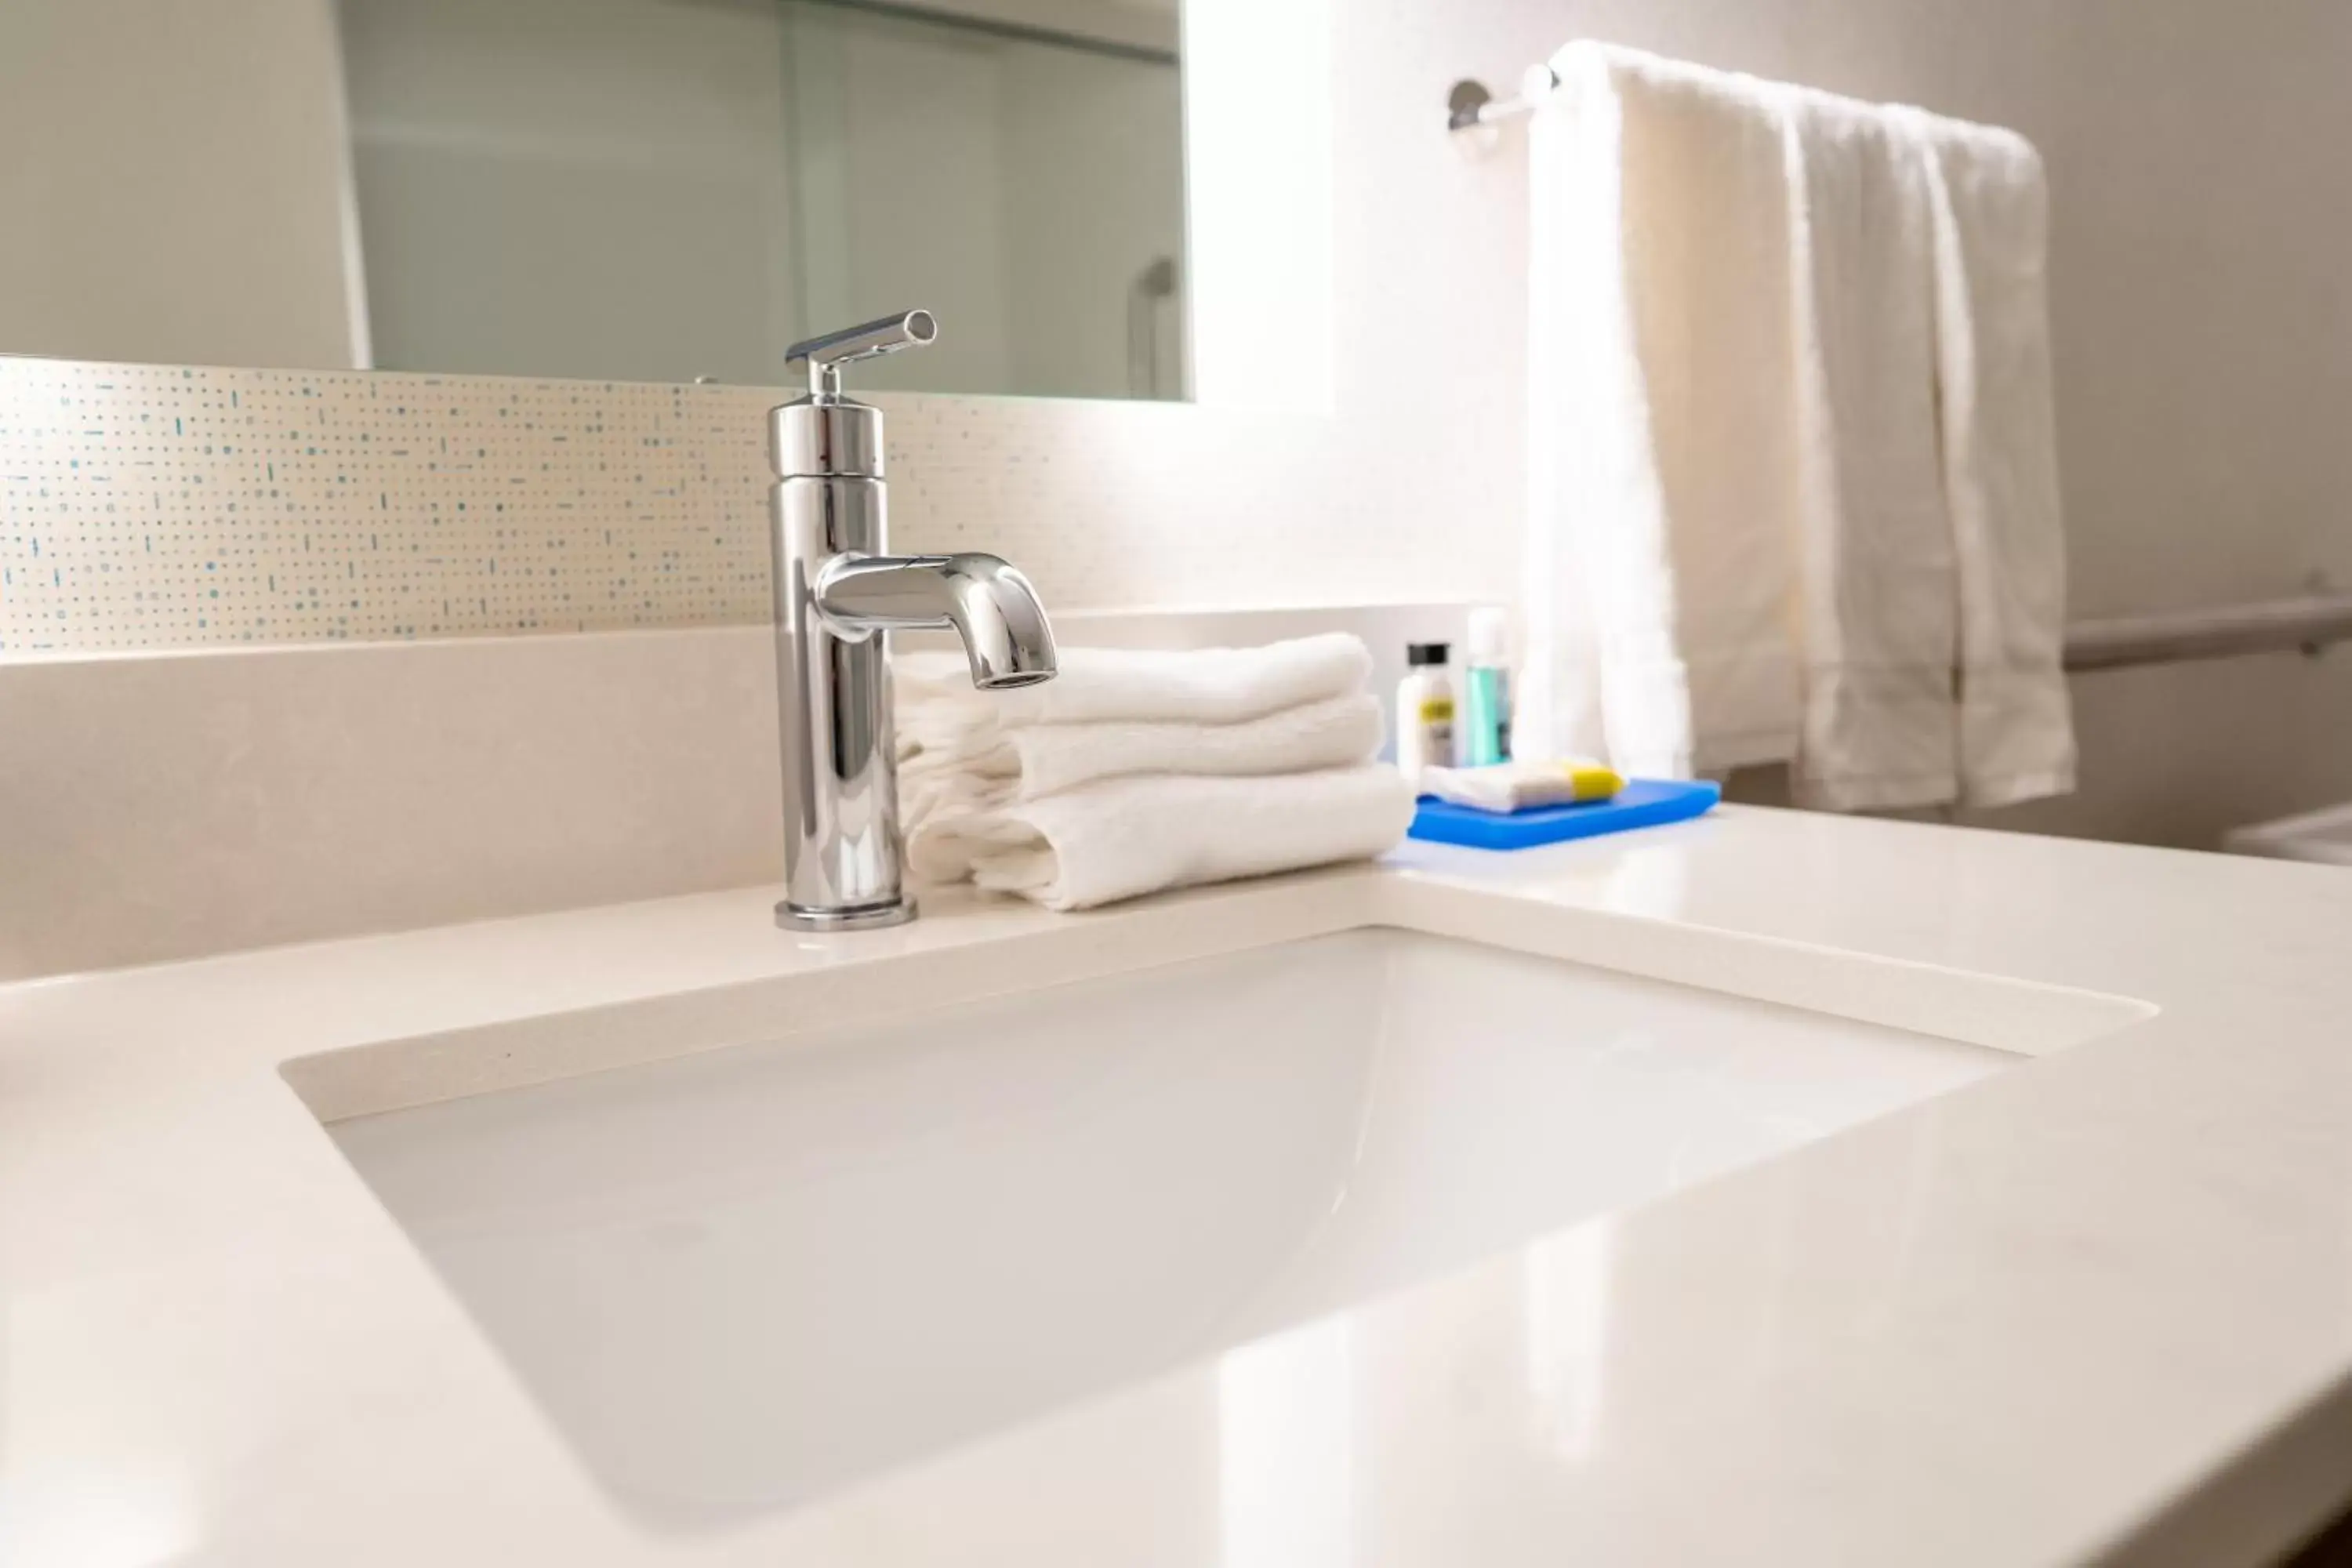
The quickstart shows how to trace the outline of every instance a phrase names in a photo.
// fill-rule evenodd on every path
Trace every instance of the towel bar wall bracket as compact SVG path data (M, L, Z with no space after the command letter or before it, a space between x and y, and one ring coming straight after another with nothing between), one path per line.
M1559 84L1557 76L1548 65L1538 64L1528 67L1522 77L1517 95L1498 100L1481 81L1466 78L1454 82L1447 98L1447 130L1456 133L1495 126L1504 121L1528 113Z

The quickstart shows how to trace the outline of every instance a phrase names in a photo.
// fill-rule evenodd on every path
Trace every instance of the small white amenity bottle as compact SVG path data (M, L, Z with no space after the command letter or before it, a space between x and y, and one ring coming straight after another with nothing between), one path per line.
M1399 685L1396 705L1397 763L1405 782L1417 788L1422 770L1430 766L1449 767L1454 764L1455 700L1448 666L1450 645L1444 643L1418 643L1407 645L1408 673Z

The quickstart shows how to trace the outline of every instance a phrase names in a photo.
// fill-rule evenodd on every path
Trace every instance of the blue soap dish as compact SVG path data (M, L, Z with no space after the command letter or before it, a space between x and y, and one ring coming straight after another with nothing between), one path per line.
M1498 850L1512 850L1685 820L1703 815L1720 801L1720 786L1713 782L1634 779L1610 800L1540 807L1507 815L1483 812L1427 796L1421 797L1408 837L1427 841Z

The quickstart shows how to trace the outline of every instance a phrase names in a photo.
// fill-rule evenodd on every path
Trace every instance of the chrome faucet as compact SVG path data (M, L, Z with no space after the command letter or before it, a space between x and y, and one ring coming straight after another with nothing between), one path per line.
M842 365L935 341L938 328L929 311L911 310L793 345L788 361L807 365L809 395L772 410L773 595L786 828L786 897L776 908L778 924L792 931L835 931L890 926L913 919L917 909L903 889L890 689L884 634L894 629L951 628L961 637L975 688L1005 689L1045 681L1055 673L1055 650L1048 621L1029 584L1016 569L992 554L890 556L887 550L882 412L842 395Z

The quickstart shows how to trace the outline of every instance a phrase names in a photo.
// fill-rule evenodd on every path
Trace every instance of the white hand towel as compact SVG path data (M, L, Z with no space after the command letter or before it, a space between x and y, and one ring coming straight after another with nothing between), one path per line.
M1912 110L1906 121L1920 144L1934 226L1937 342L1945 490L1958 560L1960 654L1959 763L1963 798L1971 805L1994 806L2072 790L2076 753L2063 669L2064 563L2046 286L2047 189L2041 160L2030 142L2008 131L1963 123Z
M900 766L899 785L902 819L911 829L938 811L992 809L1059 793L1107 777L1141 773L1248 776L1339 768L1368 761L1378 752L1385 731L1381 706L1366 692L1311 703L1233 724L1118 721L1041 724L971 731L949 743L912 752Z
M1842 811L1938 805L1957 798L1957 573L1938 452L1932 231L1923 157L1893 110L1793 89L1783 99L1795 297L1799 451L1798 616L1805 663L1804 725L1793 781L1799 804Z
M1513 733L1521 756L1607 755L1622 772L1670 777L1792 757L1800 731L1800 681L1790 622L1798 516L1789 209L1780 88L1612 47L1577 42L1551 62L1562 83L1531 124L1530 492L1526 583L1527 654Z
M1163 889L1376 856L1401 840L1414 814L1412 794L1391 766L1367 764L1354 768L1267 777L1200 777L1152 774L1103 780L1068 792L991 811L939 814L909 837L908 860L918 875L935 880L973 879L983 888L1020 893L1053 910L1081 909Z
M1168 652L1074 647L1062 650L1056 677L1039 685L999 692L975 691L961 654L914 654L893 661L899 703L925 730L910 737L901 719L901 747L944 743L979 723L1011 728L1034 724L1122 721L1208 723L1236 723L1303 704L1361 691L1371 669L1370 656L1359 637L1334 633L1251 647Z
M2063 594L2043 278L2045 197L2032 150L2015 136L1667 61L1615 47L1580 42L1553 59L1561 84L1532 125L1531 488L1527 557L1528 653L1517 721L1524 756L1602 752L1626 772L1674 774L1790 759L1803 804L1851 810L2013 800L2069 786L2073 755L2059 658Z

